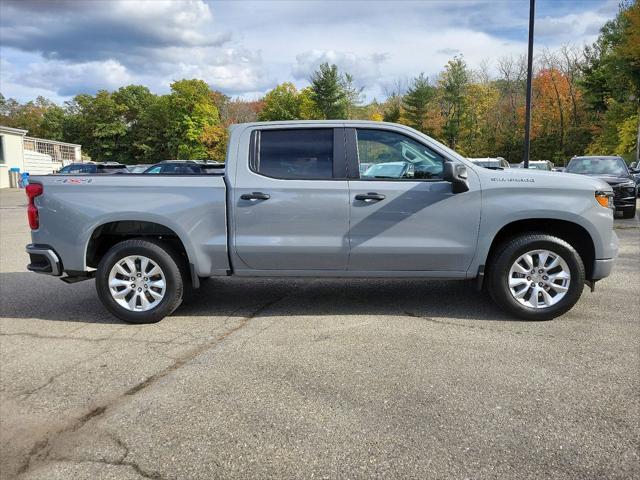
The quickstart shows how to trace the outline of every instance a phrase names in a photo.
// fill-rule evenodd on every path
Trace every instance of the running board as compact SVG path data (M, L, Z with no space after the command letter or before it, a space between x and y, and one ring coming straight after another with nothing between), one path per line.
M95 270L90 272L82 272L78 274L72 274L70 275L68 274L60 279L67 284L72 284L91 279L95 277Z

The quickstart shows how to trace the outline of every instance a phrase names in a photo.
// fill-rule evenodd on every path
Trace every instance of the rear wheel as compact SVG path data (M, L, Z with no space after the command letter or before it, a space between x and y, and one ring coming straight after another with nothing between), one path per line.
M579 298L584 287L585 273L582 260L573 247L563 240L546 234L528 234L506 241L492 259L488 276L488 290L494 301L505 310L521 318L529 320L549 320L565 313L572 308Z
M96 286L99 298L107 309L115 316L127 322L140 324L157 322L174 311L181 304L183 293L183 282L179 268L172 256L170 247L146 240L135 239L124 241L113 246L101 260L96 275Z

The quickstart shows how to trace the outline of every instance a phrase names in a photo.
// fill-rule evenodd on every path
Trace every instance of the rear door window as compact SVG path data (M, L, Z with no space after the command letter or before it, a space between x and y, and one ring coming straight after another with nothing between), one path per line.
M330 128L316 129L262 130L257 137L257 149L252 164L252 168L255 172L270 177L285 179L333 179L333 172L334 130Z

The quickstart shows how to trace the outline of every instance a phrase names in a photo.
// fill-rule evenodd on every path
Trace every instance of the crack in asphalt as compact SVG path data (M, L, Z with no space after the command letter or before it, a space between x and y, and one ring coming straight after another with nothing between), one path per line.
M185 335L176 335L173 339L161 340L142 340L131 337L127 338L120 338L114 339L112 335L107 337L93 338L66 336L48 335L44 335L27 332L14 332L12 333L0 333L0 337L22 336L31 338L63 340L72 340L99 343L117 340L116 341L122 342L152 344L161 344L188 345L193 343L191 342L176 342L175 339Z
M156 471L144 468L136 462L127 459L130 453L129 447L117 436L111 433L106 434L113 440L117 447L118 447L124 451L119 459L111 461L103 458L97 459L78 459L53 455L48 457L48 462L61 462L77 464L89 463L92 464L100 464L116 466L125 466L131 468L141 477L156 480L165 480L160 473ZM95 412L92 417L98 415Z
M196 347L177 359L174 363L160 372L150 376L109 402L94 408L65 427L36 442L17 472L19 476L29 471L36 465L42 465L55 460L75 462L75 460L58 459L50 456L52 450L55 445L62 437L75 433L91 420L104 414L107 410L155 383L179 369L195 358L209 349L218 345L227 338L243 328L253 319L272 306L292 294L290 293L264 303L241 319L236 326L216 336L211 340L202 345ZM143 469L136 463L131 461L125 461L129 453L129 448L119 439L115 442L125 450L125 454L119 462L109 462L101 460L90 461L86 460L76 462L100 463L130 466L143 477L158 480L163 480L158 472L150 472ZM230 313L225 322L237 313L247 308L241 307Z
M87 459L79 460L71 458L61 457L53 457L48 460L54 462L78 464L100 464L114 466L121 466L128 467L135 471L140 477L155 480L165 480L159 472L145 469L135 462L121 460L115 461L111 461L104 459L92 459L94 460Z

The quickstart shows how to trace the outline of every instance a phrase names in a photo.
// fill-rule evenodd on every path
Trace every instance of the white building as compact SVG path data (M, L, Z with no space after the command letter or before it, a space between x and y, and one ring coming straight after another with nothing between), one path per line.
M11 169L17 169L21 172L27 172L31 174L47 174L52 173L69 163L81 161L81 146L79 145L38 138L26 137L27 130L5 127L0 125L0 188L6 188L10 187L9 174Z

